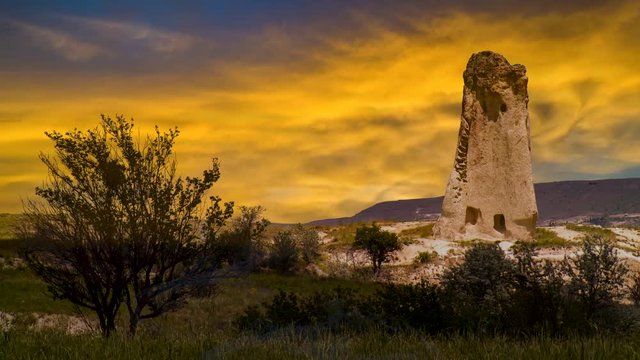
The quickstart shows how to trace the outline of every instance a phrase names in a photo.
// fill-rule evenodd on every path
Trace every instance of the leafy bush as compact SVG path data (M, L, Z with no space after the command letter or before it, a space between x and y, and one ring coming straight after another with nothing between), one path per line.
M260 332L265 332L288 326L316 326L335 330L346 327L354 328L358 324L362 324L367 321L360 313L360 309L365 307L360 305L360 300L353 290L337 287L332 290L317 292L309 296L303 297L291 292L280 291L270 302L264 302L261 307L250 306L234 321L239 330L248 330Z
M565 227L570 230L586 234L588 236L597 236L607 240L611 241L616 239L616 234L609 229L604 228L596 226L590 225L567 224Z
M632 281L629 287L629 296L632 301L636 306L640 306L640 273L634 273L632 277Z
M297 264L300 256L300 251L291 231L281 231L274 237L269 259L269 266L281 273L291 272Z
M379 226L374 224L371 226L365 226L359 227L356 231L355 240L353 245L354 249L360 249L366 251L370 259L373 266L373 272L376 273L381 269L382 263L390 261L392 253L403 248L396 234L386 231L382 231Z
M588 319L600 308L610 305L617 299L621 298L624 293L624 283L628 268L617 256L615 247L609 239L596 235L589 235L584 240L581 253L565 260L564 269L569 279L569 293L580 301L584 307Z
M416 228L405 229L400 232L400 236L404 236L424 238L428 238L432 236L433 236L433 228L435 224L431 223L426 225L415 227Z
M306 297L281 291L271 302L264 302L261 307L248 307L236 323L241 330L268 331L287 326L316 326L332 329L362 329L373 326L391 332L414 329L431 334L462 332L474 334L550 334L554 335L581 334L598 331L625 331L640 321L640 310L613 302L622 295L625 269L608 240L588 238L581 252L559 264L537 258L538 248L534 242L517 242L511 249L515 259L509 259L496 243L477 243L467 250L461 263L445 271L438 286L424 282L415 285L387 284L371 295L341 290L325 290ZM636 278L635 302L638 298L640 278Z
M240 214L234 218L230 227L218 234L214 244L219 257L228 263L234 265L245 265L249 270L253 270L262 264L266 255L265 235L264 234L270 222L262 216L265 211L264 207L258 206L253 207L239 206Z
M396 284L388 284L378 291L370 301L375 314L378 314L387 327L396 328L413 328L422 330L431 333L436 333L442 331L446 328L448 318L445 314L441 304L440 293L438 287L423 281L416 285Z
M546 248L561 248L570 247L574 245L574 243L558 236L556 233L550 230L542 228L536 228L534 236L535 244L537 247Z
M437 252L433 251L429 252L430 251L422 251L424 252L419 252L417 256L415 257L414 262L418 264L425 264L433 262L438 256Z
M310 227L305 226L301 224L297 224L292 231L293 235L298 246L303 260L307 264L312 262L317 259L320 254L320 238L316 230Z
M554 334L559 333L566 303L564 293L564 283L560 267L548 260L537 260L538 250L536 243L520 241L510 248L514 256L515 272L515 290L511 298L511 302L507 317L508 321L507 327L512 330L533 332L543 330Z
M499 328L506 310L510 303L510 295L514 291L515 269L513 263L507 259L503 250L496 243L478 243L466 251L463 262L446 270L442 276L442 283L444 295L447 300L447 306L455 318L459 327L463 329L486 331L495 331Z

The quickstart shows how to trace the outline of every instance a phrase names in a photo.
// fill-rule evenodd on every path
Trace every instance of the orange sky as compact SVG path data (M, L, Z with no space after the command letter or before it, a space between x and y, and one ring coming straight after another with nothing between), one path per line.
M208 31L198 26L166 25L161 21L116 15L74 14L62 10L36 17L16 12L0 18L0 66L0 212L18 212L22 199L34 195L33 188L45 179L44 166L37 160L38 151L51 152L43 131L95 127L100 113L133 117L142 133L150 131L155 123L165 128L176 125L182 130L176 149L180 171L186 175L197 175L215 156L221 158L222 176L214 191L225 199L244 205L263 204L273 222L294 222L350 215L378 201L442 195L453 162L462 98L462 72L471 53L487 49L502 53L510 62L524 64L528 69L535 181L640 176L640 26L640 3L631 1L602 6L588 6L552 11L542 10L497 12L460 8L440 9L436 12L381 12L350 8L337 24L320 16L290 23L266 18L241 31L218 28Z

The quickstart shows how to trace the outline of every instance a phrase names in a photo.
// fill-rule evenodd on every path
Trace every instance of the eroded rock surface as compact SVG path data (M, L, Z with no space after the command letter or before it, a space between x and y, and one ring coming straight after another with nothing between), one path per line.
M464 87L460 130L453 170L450 176L443 203L442 213L434 229L437 237L456 240L477 238L488 239L503 239L507 238L528 239L533 235L537 218L537 209L532 179L530 133L530 120L527 106L528 102L526 68L520 64L511 65L502 55L488 51L471 55L464 74Z

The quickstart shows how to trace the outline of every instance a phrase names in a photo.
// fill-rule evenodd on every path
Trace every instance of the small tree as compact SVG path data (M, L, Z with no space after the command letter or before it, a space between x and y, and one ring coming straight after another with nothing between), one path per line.
M392 253L399 250L403 247L396 234L386 231L382 231L380 227L374 224L371 226L364 225L356 229L355 240L352 248L366 251L367 254L371 261L373 268L373 272L376 273L381 269L383 263L388 262L392 259Z
M443 303L450 307L457 320L462 328L470 328L474 330L495 330L502 322L503 317L510 302L510 297L514 289L514 267L512 262L506 257L504 251L495 243L478 243L465 252L464 261L460 264L447 269L442 275Z
M511 309L509 313L507 323L520 331L538 331L542 328L554 334L559 332L565 313L566 302L565 283L562 277L562 268L547 259L543 260L537 259L538 251L535 242L527 241L519 241L510 248L514 256L515 272L515 291L512 296L511 303Z
M629 296L632 301L636 306L640 306L640 273L635 272L632 276L632 281L630 285L628 290L629 292Z
M300 256L298 245L291 231L280 231L274 238L269 259L270 267L281 273L286 273L292 271L297 264Z
M609 240L597 235L586 236L583 242L582 253L572 258L566 258L564 264L564 271L570 279L569 286L569 292L583 304L588 320L600 308L611 304L624 295L624 287L625 279L628 269L617 255L613 243Z
M292 233L300 250L303 261L308 264L314 261L319 256L320 252L320 238L317 232L311 227L305 226L301 224L297 224L297 225L293 227Z
M55 131L46 135L55 143L56 159L45 155L39 156L49 171L49 182L35 190L44 202L32 201L26 204L24 220L20 227L21 236L29 240L28 245L21 250L21 254L28 264L47 284L53 295L96 312L105 337L115 330L115 320L122 301L126 303L129 314L131 335L135 333L139 320L155 317L178 307L203 286L210 286L218 276L226 276L219 258L214 250L213 242L219 229L232 214L232 203L221 204L220 198L210 197L209 203L203 202L205 195L221 175L215 158L210 169L205 170L201 178L177 178L172 150L178 132L177 128L162 134L159 130L143 144L136 143L132 132L133 124L120 115L115 119L103 116L100 127L84 132L77 130L63 134Z
M239 216L234 218L230 228L224 230L219 234L214 234L213 240L215 244L216 250L221 259L232 265L240 266L244 267L248 270L253 270L262 262L266 255L266 247L264 234L270 222L262 216L266 209L260 206L249 207L245 206L239 206Z

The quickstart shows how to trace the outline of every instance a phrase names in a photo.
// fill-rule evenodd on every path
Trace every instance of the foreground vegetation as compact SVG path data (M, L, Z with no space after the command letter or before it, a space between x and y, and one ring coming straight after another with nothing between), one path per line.
M369 359L373 358L382 359L640 359L640 335L551 338L547 336L537 336L525 339L517 339L501 336L493 337L463 336L430 336L416 332L404 332L391 334L380 331L371 331L362 333L301 332L294 329L286 329L268 336L248 335L211 338L195 337L191 334L151 336L141 333L134 340L118 334L107 339L90 336L71 336L53 332L29 333L12 332L0 337L0 358L17 359L225 359Z
M33 320L23 320L7 331L0 333L0 359L153 359L202 358L219 359L329 359L408 358L445 359L510 358L533 359L547 358L562 359L629 359L640 358L640 333L633 330L638 311L635 306L615 304L598 297L596 314L584 323L575 323L564 331L554 333L541 327L528 332L496 331L495 325L505 318L500 312L492 311L510 304L531 304L526 302L514 303L514 299L499 297L514 284L508 277L493 277L493 284L484 294L468 293L453 285L448 286L460 304L468 304L481 318L466 317L465 306L455 309L467 322L464 332L450 328L461 324L452 322L442 323L437 311L446 311L430 298L435 288L425 284L413 286L393 286L376 283L261 272L223 282L217 294L193 299L183 307L142 325L135 338L124 332L117 332L109 338L103 338L94 333L70 335L59 329L33 330ZM27 269L11 270L0 271L5 288L0 293L0 310L16 313L44 312L74 314L74 309L66 302L53 300L46 293L46 286ZM471 247L467 257L477 256L484 261L470 261L452 269L449 279L465 279L476 275L480 282L469 283L471 289L492 274L507 274L500 271L506 263L495 246L486 244ZM262 311L272 309L270 317L280 317L279 325L260 328L242 325L240 319L247 319L247 310L254 308ZM565 305L564 320L585 319L581 299L577 291L575 298ZM351 313L338 300L350 297L357 305L369 301L359 314ZM307 309L315 320L309 321L294 317L303 313L295 310ZM284 295L297 297L297 305L281 301ZM495 326L478 332L478 323ZM547 294L533 299L537 302L551 298ZM475 266L481 266L487 272L481 275ZM481 300L469 301L469 296L480 296ZM366 309L379 317L366 317ZM127 327L123 318L118 326ZM614 326L601 327L604 322ZM331 297L337 291L343 295ZM430 325L444 326L440 330ZM310 306L299 306L306 301Z

